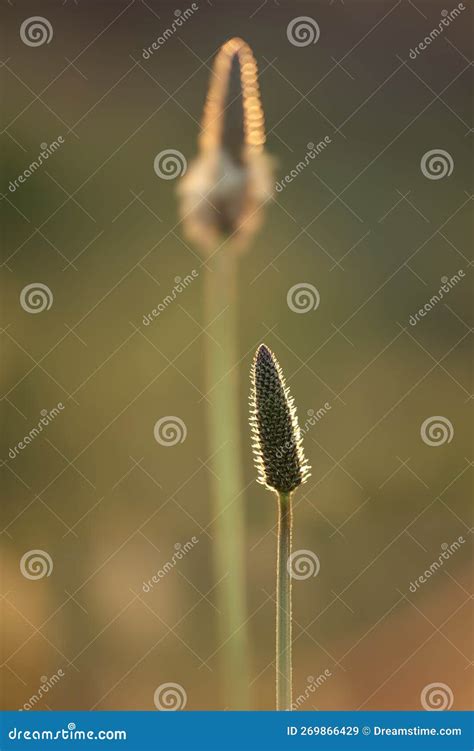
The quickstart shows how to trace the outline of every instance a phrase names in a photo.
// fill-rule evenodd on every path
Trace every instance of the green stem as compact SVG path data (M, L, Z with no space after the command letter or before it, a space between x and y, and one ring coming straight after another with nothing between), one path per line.
M279 515L278 534L277 579L276 630L276 710L291 710L292 704L292 635L291 592L291 578L287 568L288 559L291 553L292 519L291 493L278 493L278 511Z
M238 353L237 342L237 260L231 247L227 246L210 257L206 269L206 287L207 367L208 422L212 472L211 477L214 505L213 555L217 592L217 606L219 610L219 637L222 648L222 673L225 684L225 702L230 710L249 709L248 642L246 620L246 607L243 485L241 474L239 400L237 371Z

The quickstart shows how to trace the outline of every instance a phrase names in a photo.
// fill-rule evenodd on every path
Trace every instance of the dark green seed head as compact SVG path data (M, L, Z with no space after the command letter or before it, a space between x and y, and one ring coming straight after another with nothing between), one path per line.
M252 385L250 401L251 405L250 421L252 433L255 463L258 473L258 481L269 489L286 493L293 491L308 478L310 468L306 461L303 450L300 429L297 421L296 410L278 362L272 352L262 343L257 351L253 362L251 374Z

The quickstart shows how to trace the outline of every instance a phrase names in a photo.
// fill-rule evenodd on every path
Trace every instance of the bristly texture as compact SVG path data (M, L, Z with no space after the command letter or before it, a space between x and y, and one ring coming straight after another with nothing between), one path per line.
M294 490L308 478L310 468L306 461L303 451L301 433L297 420L296 409L278 362L272 352L263 343L257 351L252 365L251 378L252 382L250 423L252 431L255 463L258 473L258 481L270 489L287 494Z

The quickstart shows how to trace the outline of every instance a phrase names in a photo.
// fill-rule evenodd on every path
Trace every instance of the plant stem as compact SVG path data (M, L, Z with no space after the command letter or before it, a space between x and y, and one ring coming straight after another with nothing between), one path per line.
M279 515L278 534L277 577L276 632L276 710L291 710L292 704L292 635L291 592L291 579L287 566L288 559L291 553L292 521L291 493L278 493L278 511Z
M250 709L249 695L248 650L245 578L243 481L241 475L239 403L238 382L236 365L238 361L237 336L237 259L231 246L227 245L208 260L206 270L206 327L210 327L207 338L207 372L208 422L214 504L213 556L216 582L219 582L217 592L217 606L219 610L219 639L222 646L222 672L225 683L225 702L231 710Z

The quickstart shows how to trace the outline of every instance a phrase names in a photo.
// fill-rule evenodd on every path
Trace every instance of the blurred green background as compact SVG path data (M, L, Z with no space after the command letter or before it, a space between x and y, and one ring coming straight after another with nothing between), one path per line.
M472 311L469 251L472 244L470 6L414 61L408 54L440 21L443 2L380 0L369 2L205 2L147 61L141 54L174 21L176 5L162 2L10 2L1 7L2 285L2 680L3 708L18 709L60 668L65 675L35 706L42 709L153 709L154 690L166 681L181 684L187 695L186 709L228 709L219 672L223 647L217 636L216 583L210 562L213 530L203 351L213 327L203 332L204 260L182 237L174 180L159 179L152 166L159 151L176 148L189 163L194 156L212 59L222 42L238 34L252 46L258 61L270 152L276 159L276 179L283 179L307 153L307 144L331 137L331 144L266 207L266 223L239 265L239 358L242 457L244 462L248 603L251 655L251 709L273 709L275 502L255 481L247 419L250 363L257 345L264 340L276 353L296 401L301 422L327 402L331 406L304 439L313 476L295 497L294 548L314 551L321 563L318 576L294 583L294 696L326 670L331 675L301 703L301 709L419 709L422 688L434 682L448 685L458 710L472 705L471 501L472 493L471 368L469 350ZM19 27L32 14L47 17L54 31L51 42L33 48L21 42ZM297 16L311 16L321 28L318 43L298 47L288 42L287 25ZM22 288L40 281L54 294L51 308L33 316L19 305ZM455 165L452 174L436 181L426 178L419 160L432 148L447 151ZM155 422L167 415L181 418L188 432L184 441L168 448L154 440ZM24 552L46 550L55 565L50 576L30 581L19 570ZM431 447L421 440L420 425L431 416L444 416L453 426L452 441ZM314 285L321 304L303 315L287 305L287 290L299 283ZM7 186L59 135L65 143L14 193ZM60 401L66 409L13 460L8 452ZM459 535L467 542L415 593L408 588ZM466 275L415 327L408 321L458 269ZM146 328L141 321L193 269L197 278ZM149 593L141 588L194 535L199 541Z

